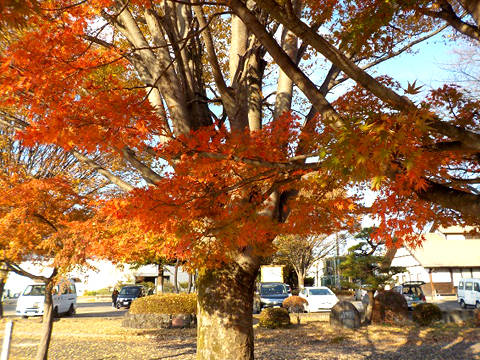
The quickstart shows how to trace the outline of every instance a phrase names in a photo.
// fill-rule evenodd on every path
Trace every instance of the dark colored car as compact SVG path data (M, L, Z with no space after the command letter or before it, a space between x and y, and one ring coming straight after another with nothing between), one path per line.
M419 304L423 304L427 302L424 294L422 289L422 285L425 284L423 281L409 281L411 282L406 282L401 285L398 285L392 288L392 290L404 295L407 302L408 308L411 310Z
M253 308L254 313L260 313L264 308L273 307L281 307L283 303L283 300L290 296L286 284L282 283L270 282L264 282L259 285L258 289L255 293Z
M146 292L144 287L140 285L131 285L127 286L123 286L118 295L116 304L116 308L119 309L123 307L129 308L133 300L145 296Z

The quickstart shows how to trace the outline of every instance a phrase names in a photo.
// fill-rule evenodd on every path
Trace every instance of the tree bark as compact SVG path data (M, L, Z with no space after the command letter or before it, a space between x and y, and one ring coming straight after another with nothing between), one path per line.
M41 339L37 349L35 360L48 360L48 351L51 339L51 336L53 328L53 319L54 321L53 306L52 291L54 283L52 278L49 278L46 282L44 312L42 321L43 323Z
M200 269L198 279L198 314L197 337L197 360L249 360L254 359L253 310L253 299L255 280L260 265L246 267L240 266L238 262L226 265L214 270Z
M0 319L4 318L3 317L3 296L5 284L5 279L1 278L0 279Z
M157 286L157 294L159 293L163 293L164 285L164 269L162 264L159 264L158 267Z
M193 274L191 273L189 273L188 278L188 284L187 293L190 294L192 289L193 283Z
M365 317L364 324L369 325L367 324L371 324L373 315L374 307L375 306L374 301L374 294L375 290L368 290L367 292L369 301L366 308L365 313Z
M302 290L305 286L305 276L306 276L305 272L298 272L297 270L298 284L298 290Z
M175 293L179 294L178 279L178 270L180 262L179 258L178 260L177 258L174 270L174 276L173 280L174 284L174 289Z

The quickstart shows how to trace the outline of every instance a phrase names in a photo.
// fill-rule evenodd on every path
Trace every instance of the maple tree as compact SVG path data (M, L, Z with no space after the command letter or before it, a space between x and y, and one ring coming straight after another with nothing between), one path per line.
M92 216L92 210L87 201L88 197L78 194L94 183L91 171L82 171L74 157L53 146L42 145L26 148L20 141L13 139L14 130L7 126L0 126L0 259L8 270L44 283L46 287L42 337L37 350L36 359L47 359L52 330L54 313L52 297L52 290L58 280L68 274L73 268L86 265L87 255L87 247L81 234L82 224ZM50 275L39 275L25 269L23 262L28 262L40 265Z
M320 1L231 0L214 2L134 0L24 1L19 12L7 11L2 21L4 49L0 57L0 108L9 109L21 106L27 114L23 123L10 116L25 144L54 144L64 149L126 192L99 199L98 217L85 232L94 253L128 258L140 248L154 252L156 256L184 260L199 271L198 359L253 359L252 301L254 281L263 256L273 252L272 240L279 234L306 236L329 233L350 223L362 209L361 188L372 188L378 195L368 211L381 221L373 236L383 238L390 247L395 236L415 246L423 240L413 231L434 220L442 224L477 224L480 207L475 187L478 170L478 101L460 87L448 85L424 93L413 81L403 87L394 80L394 75L373 77L369 70L447 28L478 42L478 6L472 1ZM113 253L98 240L117 234L122 252ZM327 101L326 95L341 83L346 89L335 101ZM119 158L115 165L101 165L94 156ZM9 10L17 2L9 0L0 3ZM138 228L143 237L121 227Z

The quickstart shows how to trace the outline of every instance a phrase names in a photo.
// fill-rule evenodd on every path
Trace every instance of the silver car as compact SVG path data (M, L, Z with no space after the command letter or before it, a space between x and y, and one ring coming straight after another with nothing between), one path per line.
M392 290L404 295L405 299L406 299L409 310L411 310L419 304L423 304L427 302L424 294L422 289L422 285L426 283L422 281L409 281L411 282L406 282L401 285L395 286Z

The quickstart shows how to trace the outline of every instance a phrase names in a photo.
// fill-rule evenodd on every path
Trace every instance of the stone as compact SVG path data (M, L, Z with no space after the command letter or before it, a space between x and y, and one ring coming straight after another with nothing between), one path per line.
M356 307L350 302L345 300L342 300L332 307L330 314L330 325L334 327L348 328L353 329L359 328L361 324L361 317L360 313Z

